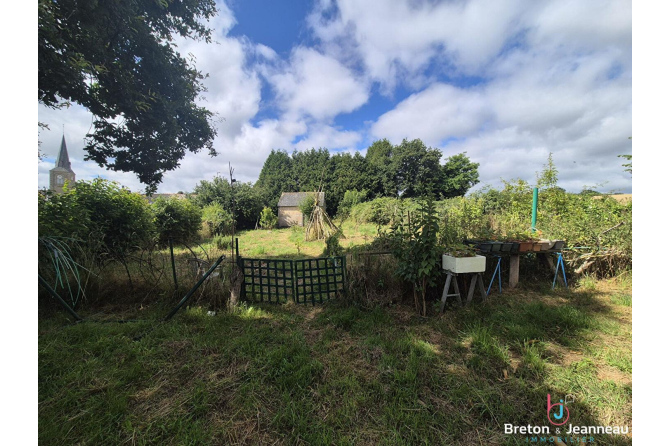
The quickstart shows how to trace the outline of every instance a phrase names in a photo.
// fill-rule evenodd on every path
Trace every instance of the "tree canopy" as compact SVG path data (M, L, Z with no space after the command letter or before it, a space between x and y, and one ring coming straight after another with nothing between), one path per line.
M262 196L265 204L276 211L281 192L306 192L322 190L325 194L327 212L334 216L347 192L364 191L367 198L402 196L408 198L424 196L439 199L462 196L473 186L478 183L478 163L472 163L464 152L448 158L445 165L439 164L443 153L437 149L427 147L420 139L406 140L395 146L385 139L373 142L365 156L345 152L332 155L324 148L295 152L291 155L282 150L273 150L267 158L254 187Z
M209 42L211 30L202 24L216 13L215 0L138 0L131 2L115 1L39 0L38 51L38 101L49 107L58 108L73 102L87 108L93 115L93 128L86 141L87 159L113 170L136 173L149 191L154 191L165 173L176 168L187 151L198 152L205 147L214 156L213 142L216 132L211 121L212 113L194 102L203 90L204 75L195 68L193 59L186 60L177 51L172 37L177 35Z

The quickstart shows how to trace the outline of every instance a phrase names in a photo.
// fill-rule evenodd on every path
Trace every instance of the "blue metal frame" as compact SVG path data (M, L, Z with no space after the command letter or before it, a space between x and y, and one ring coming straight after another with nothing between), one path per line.
M486 294L489 295L493 283L497 274L498 277L499 287L499 294L502 294L501 275L501 262L502 258L500 256L496 256L498 259L497 265L494 271L491 281L487 290Z
M555 287L557 278L558 277L559 269L559 267L562 272L562 276L564 283L565 287L568 288L566 275L565 270L563 257L562 252L559 252L556 266L556 270L553 281L552 286L552 291Z

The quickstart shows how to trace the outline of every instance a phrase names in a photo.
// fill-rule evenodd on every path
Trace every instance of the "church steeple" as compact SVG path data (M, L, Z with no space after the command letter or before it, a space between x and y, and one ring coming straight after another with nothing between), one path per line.
M68 154L67 147L65 139L63 134L59 153L56 162L56 167L60 167L72 172L71 165Z
M70 188L75 187L75 174L71 167L65 139L63 135L59 152L54 168L50 170L50 189L57 193L62 193L66 182Z

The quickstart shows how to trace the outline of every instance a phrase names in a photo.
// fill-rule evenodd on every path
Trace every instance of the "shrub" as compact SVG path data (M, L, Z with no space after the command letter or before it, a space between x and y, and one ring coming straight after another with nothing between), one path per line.
M201 225L202 210L189 200L172 197L171 199L158 198L151 206L154 216L154 222L158 235L159 243L165 245L171 237L175 243L186 243L196 238Z
M428 288L436 285L440 270L440 260L442 252L437 243L437 237L439 229L437 215L434 203L429 197L421 201L419 212L414 214L413 218L406 223L402 223L391 228L391 237L393 244L393 253L398 262L397 275L406 281L413 284L415 307L418 312L425 317L427 312L426 295Z
M277 224L278 219L270 207L265 207L261 213L259 222L260 226L264 229L270 229L274 228Z
M368 192L365 190L360 191L356 190L347 190L344 195L344 196L339 205L337 213L340 218L344 219L350 216L352 207L360 203L364 202Z
M89 249L94 249L99 258L104 255L118 260L124 258L136 249L152 240L155 231L152 214L148 203L141 195L131 192L117 183L101 179L96 179L90 182L80 180L74 189L67 190L61 195L48 193L40 194L38 222L40 236L60 236L80 239L89 242L95 241L98 243L89 245Z
M216 235L213 239L214 244L218 250L225 250L229 249L231 245L231 241L229 237L222 235Z
M331 235L326 238L325 241L326 246L322 255L323 257L327 257L342 256L344 253L344 248L340 245L339 240L341 236L341 232L339 231Z
M304 216L306 216L308 221L311 216L316 205L317 200L315 194L308 194L299 204L298 206Z
M228 235L233 233L233 224L234 222L232 214L220 204L215 202L204 207L202 211L202 221L206 226L210 236L219 235Z

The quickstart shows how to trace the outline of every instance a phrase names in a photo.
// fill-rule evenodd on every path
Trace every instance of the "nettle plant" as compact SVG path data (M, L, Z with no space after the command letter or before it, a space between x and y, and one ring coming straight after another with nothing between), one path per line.
M430 198L420 200L419 211L405 221L399 223L391 228L392 249L394 256L398 261L397 275L404 280L413 284L414 301L416 310L425 317L426 313L426 293L429 287L436 285L439 272L442 250L438 243L438 234L439 230L438 219L434 203Z

